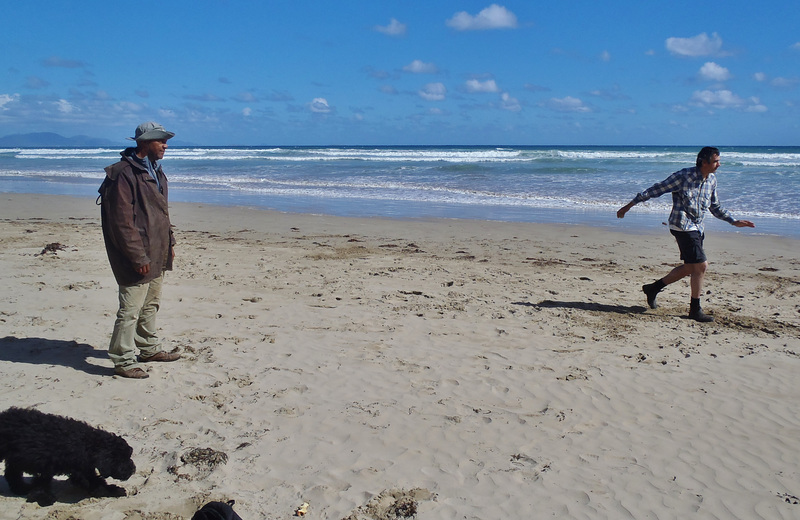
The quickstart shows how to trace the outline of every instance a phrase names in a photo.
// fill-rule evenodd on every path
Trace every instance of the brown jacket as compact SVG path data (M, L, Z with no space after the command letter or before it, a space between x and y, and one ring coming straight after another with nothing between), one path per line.
M160 276L163 271L172 269L172 248L175 244L168 212L168 181L159 165L157 173L162 190L144 167L130 158L133 147L121 152L121 161L105 168L106 177L100 189L102 224L103 234L109 261L118 285L127 286L148 282ZM150 263L150 269L148 275L141 275L135 270Z

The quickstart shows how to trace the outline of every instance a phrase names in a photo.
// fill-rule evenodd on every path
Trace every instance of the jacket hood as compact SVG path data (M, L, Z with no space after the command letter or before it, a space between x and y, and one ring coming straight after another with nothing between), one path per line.
M129 147L120 152L121 160L125 161L137 170L146 172L146 169L136 161L131 158L131 155L135 153L136 149L135 147ZM120 163L113 165L111 165L105 168L106 175L110 180L115 180L119 173L119 169L115 167Z
M136 147L128 147L119 153L124 158L128 157L134 153L135 153Z

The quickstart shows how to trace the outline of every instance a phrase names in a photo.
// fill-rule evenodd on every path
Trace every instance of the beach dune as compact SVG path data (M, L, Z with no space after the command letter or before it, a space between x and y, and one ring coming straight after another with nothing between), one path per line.
M630 234L587 227L477 221L355 219L176 203L171 210L177 241L175 270L167 274L159 324L166 348L180 347L185 354L179 362L148 366L150 379L137 381L115 377L106 350L116 310L117 289L103 249L99 210L90 199L0 193L0 270L4 295L0 302L0 410L17 405L69 416L123 436L132 447L137 472L125 483L127 498L84 498L64 480L54 485L59 502L45 509L13 495L0 477L0 519L188 519L205 501L233 499L242 519L285 519L307 503L307 518L351 519L670 518L800 519L800 265L798 241L747 231L711 234L706 241L710 262L703 308L717 319L706 325L686 319L689 287L680 281L659 295L659 309L648 310L640 288L677 264L677 249L663 226L649 234Z

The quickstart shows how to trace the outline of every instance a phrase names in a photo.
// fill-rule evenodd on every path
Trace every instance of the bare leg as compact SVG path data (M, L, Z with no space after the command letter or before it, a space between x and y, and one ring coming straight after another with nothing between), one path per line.
M686 264L675 269L663 279L664 283L671 283L680 279L686 276L690 276L691 301L690 305L689 318L693 319L700 322L708 322L713 321L713 317L709 316L702 312L700 301L703 287L704 277L707 267L707 261L702 263Z
M648 303L651 308L656 308L656 296L664 287L688 276L690 277L691 297L696 299L700 297L702 291L704 276L707 266L707 262L700 262L702 263L684 264L676 267L661 279L651 284L647 284L642 287L643 292L647 295Z
M691 288L691 298L701 298L705 272L707 267L707 261L699 264L688 264L694 267L691 276L690 284Z

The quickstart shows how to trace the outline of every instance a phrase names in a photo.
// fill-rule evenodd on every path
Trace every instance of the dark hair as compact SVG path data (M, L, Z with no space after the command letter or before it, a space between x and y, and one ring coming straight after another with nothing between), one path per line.
M697 156L696 163L697 170L701 168L702 163L708 162L716 155L720 155L719 148L706 146L701 149Z

